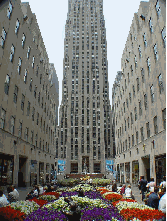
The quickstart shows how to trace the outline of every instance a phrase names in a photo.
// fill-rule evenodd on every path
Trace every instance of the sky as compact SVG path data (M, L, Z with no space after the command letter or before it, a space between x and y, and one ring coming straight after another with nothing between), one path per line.
M65 25L67 17L68 7L68 0L29 0L29 2L32 12L35 13L37 20L43 39L48 55L50 63L54 63L59 82L59 107L62 99L62 90L63 68L64 47ZM117 71L121 71L121 59L122 55L130 29L134 15L134 13L138 11L140 3L140 0L121 0L117 1L109 0L103 0L103 12L105 21L107 44L108 73L109 89L109 96L111 106L112 104L112 88L116 77ZM21 0L21 2L25 2L25 0Z

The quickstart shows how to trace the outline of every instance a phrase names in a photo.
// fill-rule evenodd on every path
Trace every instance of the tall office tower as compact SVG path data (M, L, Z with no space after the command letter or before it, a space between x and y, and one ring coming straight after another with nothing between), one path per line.
M105 23L103 13L103 0L69 0L68 4L68 12L65 30L63 72L62 102L61 102L59 118L59 133L57 143L56 155L57 159L62 159L66 160L66 173L80 173L84 172L95 173L105 173L105 159L112 157L111 140L111 125L110 114L111 110L109 98L108 68L107 53L107 47Z

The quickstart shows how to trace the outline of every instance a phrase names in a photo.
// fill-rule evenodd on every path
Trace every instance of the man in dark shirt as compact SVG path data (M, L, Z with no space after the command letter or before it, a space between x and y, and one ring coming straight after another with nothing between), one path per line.
M153 208L158 209L159 201L160 200L158 195L157 194L159 190L156 186L154 189L154 192L149 195L148 201L147 205Z
M145 197L145 193L147 190L147 186L146 188L147 182L144 178L144 176L141 176L141 181L140 179L139 184L141 189L142 197L142 201L143 201Z

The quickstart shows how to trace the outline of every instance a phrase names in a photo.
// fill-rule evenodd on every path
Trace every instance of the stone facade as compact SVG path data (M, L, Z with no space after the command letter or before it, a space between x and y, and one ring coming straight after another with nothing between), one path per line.
M53 87L48 75L53 75L46 50L34 12L33 14L28 3L23 3L19 0L13 0L11 1L1 1L0 6L0 30L1 34L0 45L0 73L1 77L0 86L0 181L2 185L13 184L21 186L25 185L28 186L37 183L43 183L50 179L51 169L53 173L55 162L55 142L54 142L56 123L57 121L55 112L58 107L58 88ZM56 79L56 73L54 73Z
M136 183L142 174L148 180L152 177L156 178L157 185L166 173L166 2L162 0L151 0L148 2L141 2L137 13L135 13L123 53L121 63L122 67L122 71L118 73L113 87L112 100L112 105L113 123L115 130L115 145L116 154L115 159L117 174L117 179L121 182L125 182Z

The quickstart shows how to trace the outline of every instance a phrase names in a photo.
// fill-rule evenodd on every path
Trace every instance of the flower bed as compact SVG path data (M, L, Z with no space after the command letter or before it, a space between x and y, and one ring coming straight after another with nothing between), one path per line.
M118 200L122 199L122 195L119 194L114 192L107 192L103 194L103 197L108 200L112 202L118 201Z
M8 206L0 208L0 219L2 220L6 220L4 219L11 221L15 220L16 218L16 220L19 219L17 220L22 221L24 220L26 216L24 212L19 211L12 208L10 207L12 206Z
M92 184L95 186L106 186L110 184L111 182L111 180L109 179L96 178L92 180Z
M33 201L39 205L40 207L48 203L48 201L47 200L39 199L37 199L36 197L32 199L29 199L29 201Z
M66 221L68 220L66 216L61 212L59 211L57 211L54 209L41 208L36 211L32 213L28 216L26 217L25 221L40 221L38 220L47 221Z
M117 204L121 201L128 202L137 202L137 201L130 199L123 199L116 201L112 203L113 206L117 206L115 205Z
M60 194L57 192L54 191L50 192L45 192L41 195L52 195L56 197L56 199L57 197L58 199Z
M10 207L16 210L19 210L27 215L38 209L39 209L40 206L35 202L33 201L25 200L27 201L22 201L14 202L10 204Z
M149 220L158 220L164 216L164 213L160 212L162 211L157 210L145 205L137 203L138 202L127 202L125 201L121 202L120 200L120 202L116 204L116 206L121 215L127 220L137 219L140 220L144 221Z
M108 221L115 221L119 220L122 221L124 220L123 217L122 218L120 214L119 214L117 209L113 207L103 208L98 208L94 207L96 208L87 209L87 208L81 211L81 221L92 220L97 221L101 220Z
M40 198L38 199L47 200L49 202L50 201L58 199L53 195L42 195L38 197Z
M68 191L70 192L79 191L80 189L80 188L85 192L94 190L94 186L93 188L92 186L88 184L86 184L82 185L84 184L80 184L74 187L69 189Z

